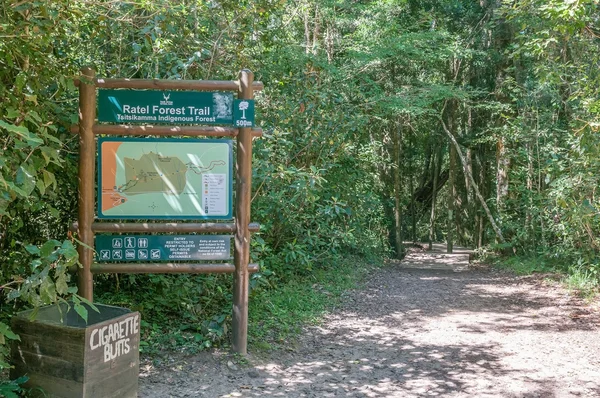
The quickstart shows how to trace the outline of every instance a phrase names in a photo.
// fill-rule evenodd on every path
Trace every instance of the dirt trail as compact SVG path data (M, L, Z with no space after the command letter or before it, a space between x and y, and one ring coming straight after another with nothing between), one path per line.
M403 262L380 269L371 277L365 289L350 293L339 311L327 317L321 326L306 328L297 345L261 358L249 354L248 365L235 365L227 353L213 352L191 357L177 357L173 362L159 367L141 366L140 397L431 397L521 397L525 398L600 397L600 312L597 305L586 305L555 284L547 283L540 277L516 277L495 271L467 269L468 251L457 250L457 254L449 256L441 253L441 247L432 253L413 251Z

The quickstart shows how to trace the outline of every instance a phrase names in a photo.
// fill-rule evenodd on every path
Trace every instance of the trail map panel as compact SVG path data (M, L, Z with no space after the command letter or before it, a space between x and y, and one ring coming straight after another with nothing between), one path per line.
M99 175L98 210L98 217L105 219L232 219L232 141L211 139L131 138L98 138L98 171Z
M233 93L217 92L167 91L149 90L145 91L131 90L99 90L98 97L98 121L103 122L163 124L201 124L205 125L224 124L232 124L233 120L232 114L233 98Z

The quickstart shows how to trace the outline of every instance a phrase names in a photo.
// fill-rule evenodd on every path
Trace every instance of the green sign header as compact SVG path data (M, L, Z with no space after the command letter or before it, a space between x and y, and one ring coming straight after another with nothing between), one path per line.
M233 104L233 94L220 92L164 91L150 90L146 91L126 90L99 90L98 99L98 121L103 122L133 123L170 124L204 124L208 125L219 124L233 124L232 108Z

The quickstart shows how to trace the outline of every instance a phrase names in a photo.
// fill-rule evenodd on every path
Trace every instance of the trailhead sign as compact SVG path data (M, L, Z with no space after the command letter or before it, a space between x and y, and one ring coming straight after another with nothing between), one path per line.
M206 80L99 78L93 69L85 67L75 83L79 90L78 128L79 140L78 217L72 228L77 233L81 244L77 247L81 266L78 270L78 292L86 299L93 300L94 275L105 273L187 273L192 274L229 273L233 275L232 310L232 349L244 355L247 351L248 309L250 274L259 270L258 264L250 264L251 232L258 230L250 218L252 191L252 152L253 138L262 136L262 129L255 128L255 91L263 90L265 85L254 80L254 74L246 68L240 71L236 80ZM125 353L129 349L125 341L116 345L116 352ZM235 220L233 216L233 196L234 161L236 182L235 201ZM233 142L236 142L236 158L233 157ZM116 355L114 350L109 352L111 360Z
M98 138L98 179L99 183L98 202L98 218L105 219L232 219L232 141L220 139L132 138Z
M99 90L98 97L98 121L103 122L163 124L201 124L205 125L224 124L233 124L233 94L224 92L159 91L152 90L146 91L122 90Z

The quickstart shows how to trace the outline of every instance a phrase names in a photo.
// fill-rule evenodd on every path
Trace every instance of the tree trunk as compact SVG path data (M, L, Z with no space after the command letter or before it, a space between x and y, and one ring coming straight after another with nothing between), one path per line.
M456 224L454 214L455 210L456 186L456 150L450 143L449 160L449 172L448 199L447 204L448 210L447 245L447 253L452 253L454 244L454 231Z
M533 205L533 194L534 196L533 187L534 172L533 159L533 154L532 143L526 143L527 157L527 164L528 162L527 177L526 183L528 194L528 207L526 211L525 226L525 230L529 232L535 247L535 228L532 221L533 219L532 213Z
M467 201L467 205L471 208L473 203L472 190L471 190L469 178L468 178L466 172L464 175ZM468 134L469 135L473 134L473 120L472 109L469 105L468 109L467 122L467 126L466 126ZM468 147L466 156L467 158L467 164L469 172L473 175L472 149Z
M479 215L478 224L478 240L477 247L479 248L483 247L484 242L485 222L485 217Z
M495 232L498 239L502 244L506 242L501 231L491 213L484 199L481 194L477 185L474 180L472 175L467 168L466 158L463 155L459 145L455 138L448 129L445 123L440 116L440 120L443 128L447 135L450 139L455 148L463 166L464 171L468 176L470 180L475 193L481 204Z
M423 189L426 183L430 179L428 178L431 174L430 171L432 160L431 162L432 154L432 140L428 139L426 143L425 151L423 172L421 178L418 189L419 190Z
M429 235L429 250L432 250L433 246L433 242L435 238L435 224L436 208L437 192L438 176L439 174L438 169L438 165L441 166L441 146L439 151L433 151L433 157L432 161L433 167L432 167L434 175L433 176L433 187L431 209Z
M482 195L486 196L487 191L486 186L486 165L484 161L484 147L480 146L478 151L477 158L478 162L477 163L479 167L478 174L479 186L480 186ZM478 209L477 211L477 216L475 226L477 229L477 247L480 248L484 245L485 231L485 218Z
M305 53L308 54L310 53L311 45L311 36L309 16L310 10L308 6L305 10L304 17L305 42Z
M453 253L454 238L454 234L457 224L454 216L457 192L456 189L456 172L455 149L450 142L449 147L449 175L448 182L447 205L448 212L447 227L447 235L446 239L447 243L447 253ZM456 136L455 113L456 108L457 108L455 100L449 100L446 108L447 128L453 136Z
M412 158L413 148L411 142L411 156L409 157L410 161L409 167L410 171L410 176L409 181L411 200L410 207L411 215L412 231L411 236L413 244L416 242L416 219L415 204L414 191L415 193L414 184L414 172Z
M496 197L497 205L497 210L499 214L503 214L505 207L505 200L508 195L509 187L508 173L510 165L510 161L507 150L505 146L505 140L502 136L497 142L497 171L496 175L497 183L497 193Z
M325 45L326 52L328 61L330 64L333 62L334 50L334 29L332 25L328 25L326 30Z
M314 24L312 40L312 53L313 55L317 55L318 49L318 40L320 32L320 23L319 18L318 3L315 5Z
M395 207L394 211L395 217L395 243L396 255L398 259L401 259L404 251L403 245L402 232L401 186L400 179L400 163L401 157L400 138L401 130L399 129L393 136L394 166L394 189Z

